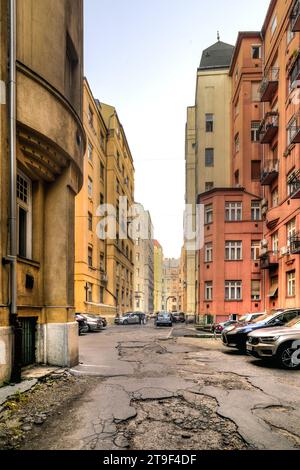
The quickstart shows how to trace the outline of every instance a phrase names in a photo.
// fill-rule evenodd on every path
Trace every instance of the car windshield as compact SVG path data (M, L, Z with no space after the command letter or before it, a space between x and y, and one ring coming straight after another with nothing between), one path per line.
M270 320L276 316L275 314L264 314L266 315L262 315L256 318L252 321L253 324L261 322L261 321Z
M295 318L285 325L287 327L292 328L296 328L300 329L300 318L298 317Z

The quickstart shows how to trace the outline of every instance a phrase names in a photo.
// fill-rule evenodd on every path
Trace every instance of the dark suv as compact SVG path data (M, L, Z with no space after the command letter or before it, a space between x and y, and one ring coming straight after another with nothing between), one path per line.
M248 334L258 329L274 327L281 326L285 326L289 322L295 318L300 316L300 309L289 309L269 315L265 315L255 320L254 322L238 327L233 326L226 329L226 331L222 333L222 338L223 344L229 347L233 347L241 350L246 352L246 346L247 338Z

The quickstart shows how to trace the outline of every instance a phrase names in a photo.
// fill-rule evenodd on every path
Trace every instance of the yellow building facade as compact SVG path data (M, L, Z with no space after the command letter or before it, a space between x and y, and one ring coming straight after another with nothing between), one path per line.
M5 260L0 272L0 381L8 380L12 372L15 377L19 368L35 363L40 363L61 366L71 366L78 363L78 326L74 318L74 216L75 196L81 188L83 175L83 156L85 149L85 135L82 123L83 37L83 0L64 0L57 2L50 0L16 0L16 123L16 158L17 170L13 177L16 187L17 231L8 230L10 213L9 205L10 175L9 163L11 154L8 145L8 97L1 93L1 130L0 165L1 177L0 204L1 231L0 242L1 259ZM8 27L7 20L9 16L7 9L8 2L0 0L1 35L0 80L5 83L4 90L10 90L7 73ZM15 237L17 248L17 307L14 315L10 315L13 295L9 285L12 269L11 245L8 240Z
M109 303L110 297L106 289L108 277L107 272L107 252L106 241L100 238L97 233L97 227L99 220L97 213L98 207L107 203L107 157L106 153L107 147L107 129L102 115L100 102L94 98L86 78L84 84L83 111L83 121L87 139L86 153L84 159L84 182L81 192L76 196L75 215L75 304L77 313L89 313L111 317L115 317L116 311L113 301Z
M107 151L106 200L111 207L115 208L117 221L115 236L107 237L106 244L107 283L106 288L107 295L106 300L108 304L115 307L118 314L122 314L132 310L134 305L134 278L135 242L128 234L128 225L130 221L130 217L120 225L119 223L120 217L124 216L126 212L126 204L129 215L130 208L134 205L134 167L133 160L124 129L119 119L116 109L112 106L101 103L101 110L107 130Z

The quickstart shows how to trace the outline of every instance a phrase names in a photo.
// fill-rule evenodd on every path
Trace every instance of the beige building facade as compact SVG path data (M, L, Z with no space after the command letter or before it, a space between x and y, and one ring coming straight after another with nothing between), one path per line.
M12 262L9 256L11 248L8 241L12 233L8 234L10 177L9 168L8 129L7 117L8 109L8 96L1 101L1 144L0 167L2 184L0 193L1 229L0 244L1 258L7 260L1 267L0 303L0 382L7 379L21 367L34 363L41 363L62 366L71 366L78 363L78 327L74 317L74 224L75 196L81 188L83 179L83 156L85 149L85 135L82 123L83 35L83 0L64 0L57 2L50 0L17 0L16 40L17 44L16 79L16 137L17 171L13 178L16 184L17 242L17 316L10 316L11 292L8 287ZM4 81L8 90L7 64L8 28L8 2L1 0L0 5L1 33L0 80Z
M134 282L135 286L134 301L134 310L143 312L147 314L152 314L154 311L154 254L153 225L149 211L145 211L143 207L139 204L143 214L141 222L144 226L142 232L138 234L138 237L136 241L135 252L135 271Z
M162 306L163 284L163 259L164 261L163 248L157 240L154 240L154 312L162 311Z
M186 203L190 208L189 216L185 221L196 232L196 203L197 195L218 187L229 187L230 183L231 168L230 157L231 153L230 132L231 80L229 76L229 71L234 47L223 42L219 41L203 51L201 61L197 73L195 105L187 109L186 138ZM184 284L186 292L188 314L195 314L197 310L198 298L198 262L197 258L198 248L185 239L186 263Z
M181 274L181 270L180 259L169 258L164 259L163 267L162 290L162 310L170 312L178 312L182 311L182 297Z

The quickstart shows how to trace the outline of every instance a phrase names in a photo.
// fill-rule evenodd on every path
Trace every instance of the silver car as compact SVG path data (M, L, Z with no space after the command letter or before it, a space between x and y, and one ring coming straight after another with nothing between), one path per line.
M247 344L247 353L257 358L274 358L281 367L288 369L295 369L300 367L300 322L299 317L296 317L284 327L279 327L257 330L249 334Z

